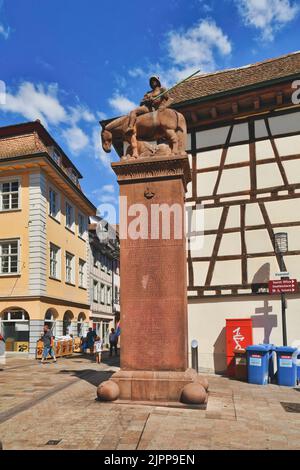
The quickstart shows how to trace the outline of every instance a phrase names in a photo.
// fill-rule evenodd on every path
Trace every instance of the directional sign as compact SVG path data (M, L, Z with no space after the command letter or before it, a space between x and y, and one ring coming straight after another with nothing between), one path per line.
M293 293L298 291L298 281L294 279L283 279L279 280L273 280L269 281L269 294Z
M275 273L275 276L281 277L285 277L289 278L290 273L288 272L282 271L284 272Z

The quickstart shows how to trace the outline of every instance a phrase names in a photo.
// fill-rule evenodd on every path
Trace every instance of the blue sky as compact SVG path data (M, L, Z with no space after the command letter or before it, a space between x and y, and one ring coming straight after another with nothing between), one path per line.
M0 104L0 125L23 122L39 118L74 162L84 176L82 184L84 191L96 206L102 203L117 203L118 190L114 174L110 168L110 161L117 158L115 154L105 155L100 147L98 120L128 112L147 90L149 75L158 73L164 83L172 84L198 68L205 72L241 66L298 50L300 41L300 0L127 0L102 1L95 0L0 0L0 79L6 83L6 104Z

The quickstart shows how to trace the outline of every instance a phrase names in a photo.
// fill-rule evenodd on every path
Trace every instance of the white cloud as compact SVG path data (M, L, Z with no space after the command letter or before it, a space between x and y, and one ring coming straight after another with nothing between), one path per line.
M109 99L109 103L112 108L116 113L125 114L126 114L136 107L136 104L130 100L126 97L117 93L113 96L113 97Z
M134 78L140 77L144 77L145 73L145 72L142 68L138 67L134 68L128 71L129 76L133 77Z
M165 45L166 55L160 63L150 64L144 69L137 67L129 71L129 75L134 78L138 76L150 76L154 72L161 77L164 85L168 87L196 72L199 68L202 73L209 72L216 70L219 60L229 57L232 51L232 44L229 38L217 24L211 19L202 19L189 29L183 30L172 30L167 33ZM202 8L206 8L206 4L200 2Z
M104 185L102 189L104 189L102 190L108 193L114 193L115 191L115 189L113 185L111 184L107 184L109 185Z
M100 133L100 128L96 126L93 130L92 135L92 142L94 153L96 160L100 162L102 166L104 166L106 170L112 172L111 165L111 160L110 155L112 154L108 154L102 149Z
M266 41L273 41L276 32L294 19L295 19L300 10L300 6L295 2L288 0L235 0L243 20L246 25L255 27L260 31L262 39Z
M10 28L8 27L5 28L1 23L0 26L0 35L4 37L5 41L6 40L9 38L10 32Z
M191 71L195 71L199 68L205 72L214 70L216 66L215 55L216 53L223 57L230 55L232 50L232 46L228 37L216 23L212 20L205 19L200 21L194 26L183 32L172 31L168 33L168 40L167 44L169 56L176 68L179 68L179 73L184 76L189 75Z
M95 122L96 118L92 112L86 107L82 105L76 105L78 106L70 107L68 109L69 115L69 119L70 123L74 125L78 123L80 121L85 121L89 123L91 122Z
M115 192L115 189L113 185L105 185L100 188L93 191L92 193L93 195L96 199L98 203L103 204L109 203L116 204L118 201L118 193Z
M53 124L59 124L67 119L67 114L63 106L59 102L57 95L57 85L53 84L44 87L42 84L35 85L29 82L23 82L15 95L7 92L6 99L6 104L1 109L5 112L11 112L23 115L26 119L33 120L39 119L47 126L48 123Z
M75 153L79 153L80 152L88 146L89 142L89 137L83 132L81 128L74 126L63 130L62 134L67 143L67 144L71 151Z

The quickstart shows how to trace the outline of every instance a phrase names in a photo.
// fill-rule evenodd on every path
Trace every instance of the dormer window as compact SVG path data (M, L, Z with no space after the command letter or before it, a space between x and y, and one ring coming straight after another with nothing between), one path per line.
M53 149L52 154L52 156L53 160L58 164L56 165L60 165L61 158L59 152L55 149Z
M78 176L72 168L68 168L68 170L67 170L69 175L73 182L77 185L78 183Z

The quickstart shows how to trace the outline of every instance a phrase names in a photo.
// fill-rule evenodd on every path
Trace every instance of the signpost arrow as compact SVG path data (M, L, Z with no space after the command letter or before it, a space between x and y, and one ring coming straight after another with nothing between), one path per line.
M298 291L298 281L295 279L283 279L279 280L273 280L269 281L269 293L272 294L293 293L294 293Z

